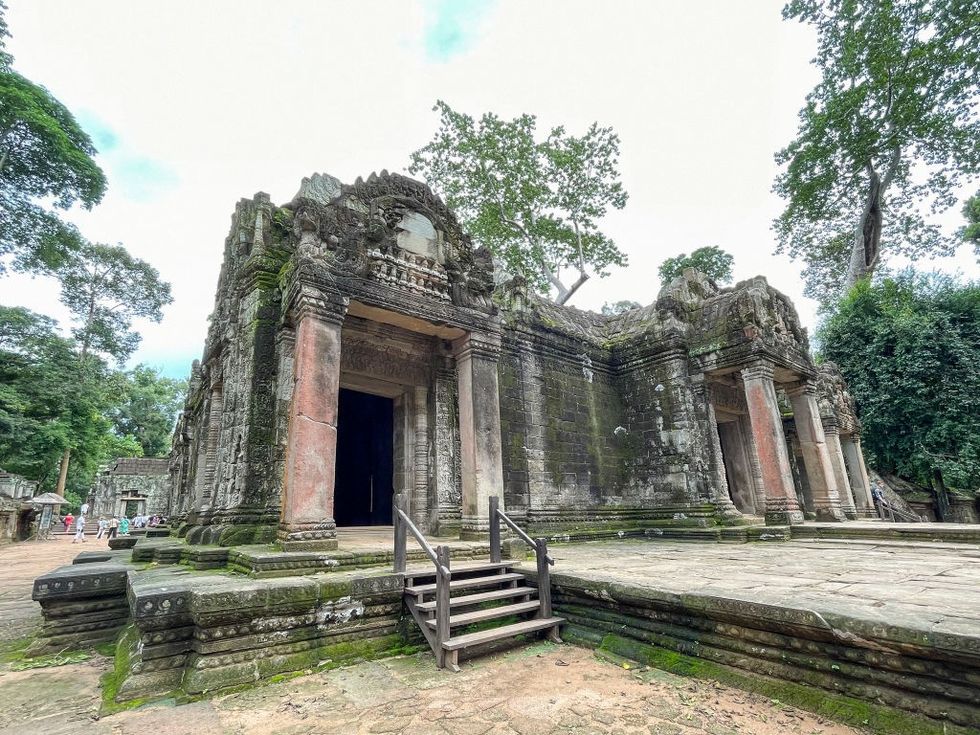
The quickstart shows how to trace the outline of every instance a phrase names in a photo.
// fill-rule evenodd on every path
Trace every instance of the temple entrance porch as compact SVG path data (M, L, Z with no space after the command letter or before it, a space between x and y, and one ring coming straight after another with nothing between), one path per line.
M341 299L311 298L294 307L297 319L289 413L279 540L286 550L332 549L338 546L336 527L386 525L391 522L393 492L405 494L412 521L426 533L474 539L485 537L489 527L486 509L489 495L501 493L502 479L497 363L500 337L435 323Z

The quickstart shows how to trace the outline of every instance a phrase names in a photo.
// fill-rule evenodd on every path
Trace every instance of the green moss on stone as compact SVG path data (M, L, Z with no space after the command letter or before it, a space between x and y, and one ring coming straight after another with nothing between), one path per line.
M614 634L601 634L575 626L565 626L562 637L571 642L598 648L603 651L681 676L713 680L730 686L764 695L774 700L806 710L835 721L891 735L967 735L969 730L948 723L922 718L909 713L821 689L746 673L730 667Z

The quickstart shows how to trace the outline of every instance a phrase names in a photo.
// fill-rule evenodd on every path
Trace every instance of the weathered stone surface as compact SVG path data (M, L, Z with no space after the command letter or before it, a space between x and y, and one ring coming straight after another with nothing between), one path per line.
M815 369L806 336L788 299L758 277L723 290L693 269L663 288L653 305L611 317L559 306L533 295L518 278L494 288L492 259L486 249L474 247L448 208L423 184L384 171L348 186L320 173L306 180L290 205L276 208L264 193L239 203L232 221L204 358L193 367L190 393L173 442L171 507L185 523L179 532L193 544L239 545L267 541L275 531L289 549L329 548L335 544L333 496L339 387L390 397L396 402L393 485L407 495L411 519L426 532L485 534L488 496L498 494L511 515L539 530L639 526L650 521L732 525L765 512L778 525L802 521L777 401L784 388L817 379L820 415L839 415L842 437L860 431L846 389L835 373ZM812 474L825 516L840 517L840 501L832 501L837 479L818 436L806 439L800 484ZM753 371L758 363L770 366L763 382ZM816 412L808 398L808 428Z
M125 458L119 457L99 469L94 486L88 498L91 519L143 515L157 515L166 516L170 514L171 482L168 459L144 458Z
M629 554L623 544L553 547L558 569L552 576L555 610L577 628L600 639L610 634L638 643L685 654L698 660L885 705L932 718L938 730L946 723L967 728L980 726L980 585L980 547L912 547L793 542L776 546L701 547L692 555L689 547L666 544L632 544Z

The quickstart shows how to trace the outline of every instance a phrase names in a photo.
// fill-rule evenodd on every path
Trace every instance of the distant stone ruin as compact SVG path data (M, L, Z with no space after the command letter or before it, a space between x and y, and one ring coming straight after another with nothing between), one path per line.
M145 516L152 515L167 516L171 490L169 472L169 461L165 458L126 457L118 458L99 468L93 489L88 499L91 517L96 520L100 518Z
M792 303L760 277L723 289L693 269L664 288L652 305L610 317L559 306L533 294L519 278L495 287L491 254L471 242L450 210L423 183L384 171L348 186L325 174L311 176L290 203L276 207L265 193L238 202L228 237L203 359L193 365L189 395L175 434L170 469L173 487L165 511L182 521L181 532L190 543L235 544L279 541L286 550L335 548L337 526L391 525L392 492L406 493L413 521L427 533L477 538L487 533L488 497L500 494L507 513L532 529L618 528L647 523L705 526L762 521L774 525L800 524L805 517L840 521L874 513L853 406L839 373L831 364L817 369Z

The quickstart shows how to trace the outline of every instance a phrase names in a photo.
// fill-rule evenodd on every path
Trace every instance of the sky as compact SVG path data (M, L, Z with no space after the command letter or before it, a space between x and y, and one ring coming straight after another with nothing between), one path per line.
M736 281L760 274L791 297L811 334L817 323L816 304L802 296L801 265L773 253L776 244L769 225L782 206L770 189L777 171L772 154L793 139L799 109L818 76L810 64L816 40L809 28L780 19L781 2L766 0L621 0L612 4L569 0L360 0L356 2L219 0L154 3L131 0L8 0L9 46L19 72L50 89L74 114L93 139L110 186L102 203L90 211L74 210L68 215L90 240L122 244L150 263L172 284L174 299L160 323L138 322L144 340L129 364L149 363L172 377L184 377L202 351L230 218L237 200L265 190L277 204L290 201L304 176L325 171L348 183L382 169L406 173L410 153L430 140L437 126L436 99L475 116L490 110L504 117L536 113L540 132L560 123L578 135L594 121L614 128L621 138L621 173L630 198L625 210L609 213L602 226L628 256L631 264L585 284L570 304L597 310L607 301L653 302L660 287L656 269L665 258L713 244L734 254ZM0 303L33 308L67 322L54 282L9 275L0 281ZM928 265L980 277L973 252L964 247L956 257Z

